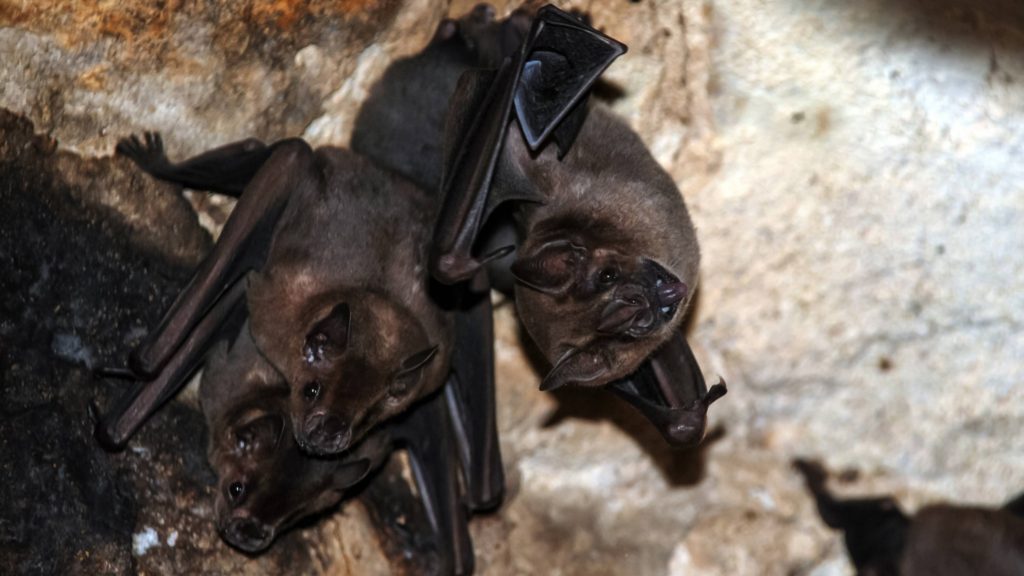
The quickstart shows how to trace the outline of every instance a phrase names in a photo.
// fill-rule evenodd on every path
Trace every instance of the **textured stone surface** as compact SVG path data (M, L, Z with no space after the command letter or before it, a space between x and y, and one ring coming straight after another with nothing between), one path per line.
M1018 431L1024 415L1024 251L1024 170L1018 160L1024 147L1024 8L1012 0L879 0L620 2L560 4L592 11L595 24L631 46L607 74L618 93L613 105L632 122L684 191L704 249L702 284L690 335L706 371L726 377L731 393L711 409L718 431L702 450L673 454L634 413L603 393L542 394L508 304L498 312L499 412L511 491L502 511L473 521L480 574L850 574L839 538L822 526L788 462L796 454L823 458L832 469L859 468L859 479L834 486L843 494L894 493L911 508L936 498L995 504L1024 486L1024 441ZM102 156L125 131L161 129L174 156L245 136L276 137L301 133L313 142L346 144L357 104L390 60L421 48L444 13L461 15L473 1L298 3L251 0L232 10L178 1L173 17L127 1L107 9L69 8L64 4L1 2L0 105L27 115L69 151ZM312 536L320 568L330 573L360 573L348 540L362 518L336 515ZM115 208L130 225L135 202L113 185L96 187L86 201ZM207 225L222 221L227 209L196 195ZM247 563L273 572L272 559ZM59 350L76 350L74 341L59 341ZM135 178L117 162L118 178ZM170 523L156 530L165 543Z

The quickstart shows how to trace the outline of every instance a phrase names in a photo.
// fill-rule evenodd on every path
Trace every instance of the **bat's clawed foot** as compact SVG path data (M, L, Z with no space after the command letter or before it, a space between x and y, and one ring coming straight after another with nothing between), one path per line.
M108 452L117 452L123 450L125 446L125 442L119 442L115 440L109 428L95 399L90 402L88 407L88 411L90 419L94 426L93 435L97 442Z
M144 169L149 170L170 165L165 153L162 138L158 132L145 132L141 138L134 134L118 141L114 151L118 154L127 157Z

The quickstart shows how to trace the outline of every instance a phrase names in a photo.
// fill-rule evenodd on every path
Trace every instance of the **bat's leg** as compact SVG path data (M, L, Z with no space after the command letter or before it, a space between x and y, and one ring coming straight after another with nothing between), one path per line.
M895 500L889 497L841 500L834 498L824 485L828 474L819 463L805 460L796 460L793 465L804 477L807 488L814 496L819 512L825 524L832 528L842 530L851 561L858 569L858 573L887 574L896 574L909 526L909 519L903 514Z
M188 338L177 350L156 379L148 382L133 382L131 389L124 391L115 404L96 425L95 436L107 450L119 450L143 423L181 388L202 363L208 350L214 342L222 338L230 338L236 333L245 316L245 279L239 279L217 302L190 334Z
M474 565L473 549L468 529L467 511L458 486L458 456L452 435L451 423L443 395L437 393L427 401L416 406L396 426L396 438L406 445L413 474L417 487L438 542L440 574L472 574Z
M701 371L683 334L678 332L633 374L611 385L611 389L639 410L653 423L669 444L680 448L698 445L703 438L706 427L706 416L709 405L726 394L727 390L723 380L708 389Z
M314 164L314 153L303 140L293 139L276 143L272 154L248 184L226 223L219 239L212 251L204 260L157 327L133 354L131 368L140 376L155 376L224 289L246 272L262 264L269 246L274 227L292 191L302 186L321 185Z
M262 165L270 158L276 146L287 141L268 146L256 139L248 139L213 149L179 163L170 162L165 153L161 136L155 132L147 132L141 138L135 135L120 140L115 149L118 154L130 158L142 169L156 178L178 184L191 189L220 193L237 198Z
M472 510L482 510L494 508L500 504L504 495L504 475L497 430L494 381L493 318L489 291L485 274L481 273L467 290L464 306L456 316L456 334L452 365L454 374L445 390L448 408L452 416L455 437L465 475L469 505Z

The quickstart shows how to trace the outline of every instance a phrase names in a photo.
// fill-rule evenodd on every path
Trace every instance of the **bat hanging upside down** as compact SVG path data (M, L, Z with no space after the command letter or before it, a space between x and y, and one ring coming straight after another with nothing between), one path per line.
M215 504L218 532L232 545L251 554L266 549L280 533L300 521L332 507L356 486L368 480L398 445L407 448L417 493L423 505L429 532L438 547L439 574L471 574L473 567L473 550L468 531L466 506L459 488L456 443L444 394L436 394L370 433L339 458L319 458L303 453L293 437L288 410L289 389L283 378L260 354L245 322L231 343L225 339L214 347L203 374L200 398L210 435L208 458L218 477Z
M626 47L551 6L541 9L533 20L523 11L497 23L489 6L481 5L461 20L443 22L432 44L422 53L392 65L372 91L356 122L352 145L358 151L432 189L440 187L446 192L431 251L431 271L442 283L454 284L468 280L486 267L495 286L514 291L519 319L553 367L541 385L546 391L566 385L608 386L644 413L674 446L696 445L704 435L707 407L726 392L723 382L709 390L682 332L681 322L698 280L699 250L694 230L680 192L633 131L602 105L586 103L586 95L600 74Z

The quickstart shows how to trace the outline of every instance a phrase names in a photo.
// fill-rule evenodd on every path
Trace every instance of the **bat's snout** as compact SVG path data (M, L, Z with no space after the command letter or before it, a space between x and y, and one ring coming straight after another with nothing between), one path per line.
M273 526L269 526L251 518L232 518L223 528L221 532L224 539L232 545L246 552L253 553L258 552L268 547L274 539L275 531Z

